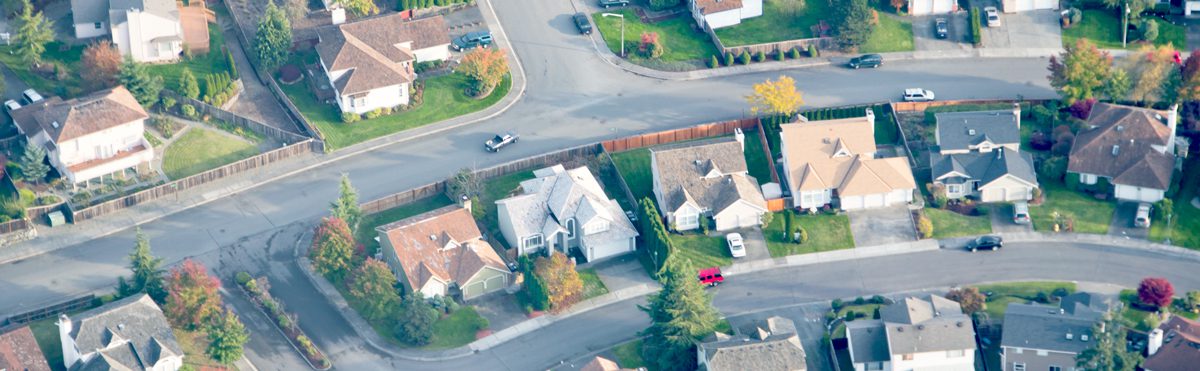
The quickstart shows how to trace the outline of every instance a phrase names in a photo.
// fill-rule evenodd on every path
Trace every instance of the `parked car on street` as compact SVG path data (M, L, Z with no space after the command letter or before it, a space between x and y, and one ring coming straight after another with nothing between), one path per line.
M458 38L453 39L451 43L452 48L457 51L461 51L473 49L477 47L487 48L493 42L493 38L489 31L478 31L476 32L470 32Z
M590 34L592 31L592 26L588 18L585 14L580 12L581 13L577 13L573 16L573 20L577 28L581 34Z
M946 39L948 36L948 24L946 18L937 18L935 21L935 36L940 39Z
M27 103L30 104L38 102L43 100L43 97L37 92L33 89L26 89L22 94Z
M1001 22L999 12L996 7L990 6L984 8L984 11L986 19L986 23L988 27L1001 27Z
M1003 244L1002 238L1000 236L992 235L984 235L972 240L967 243L966 248L969 252L974 252L978 250L998 250L1002 248Z
M500 149L508 145L516 143L520 139L518 135L511 133L504 134L498 134L493 138L489 140L485 143L485 150L492 152L499 152Z
M731 233L726 235L727 244L729 248L732 257L737 258L745 257L746 253L743 238L739 233Z
M719 267L713 267L709 268L700 269L698 273L698 278L701 283L710 286L715 286L723 282L724 280Z
M1024 202L1018 202L1014 203L1013 222L1017 224L1029 224L1031 220L1029 213L1028 203Z
M1140 228L1149 228L1151 223L1150 216L1151 208L1151 204L1142 202L1138 205L1136 213L1134 219L1134 226Z
M904 101L909 102L934 101L935 95L932 91L920 88L909 88L904 91L903 97L902 97Z
M5 111L10 113L15 110L21 107L21 105L15 100L10 99L4 102L4 107Z
M867 54L851 59L847 64L848 67L856 69L863 68L877 68L883 64L882 56L878 54Z
M617 7L621 7L628 6L631 2L628 0L598 0L598 5L603 8Z

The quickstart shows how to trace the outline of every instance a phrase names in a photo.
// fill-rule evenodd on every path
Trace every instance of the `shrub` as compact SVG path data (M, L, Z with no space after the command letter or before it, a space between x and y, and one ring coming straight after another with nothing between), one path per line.
M177 100L171 97L163 96L160 100L160 106L164 111L168 111L177 104Z
M844 302L840 299L833 299L831 303L831 307L835 312L838 311L844 307Z
M365 118L369 120L377 118L383 115L383 109L379 108L381 109L377 109L370 111L369 111L365 114Z
M1072 25L1080 23L1082 20L1082 10L1073 7L1068 10L1068 16L1069 20Z
M710 68L716 68L719 66L719 62L717 56L713 55L709 61L708 60L707 66Z
M809 234L805 228L801 227L797 227L796 230L798 234L799 232L799 240L797 241L799 244L803 244L808 242L809 238Z
M788 57L792 59L798 59L801 57L801 53L799 49L797 48L793 48L788 51Z
M761 51L757 51L753 56L753 61L756 62L762 62L764 61L766 57L764 53Z
M1050 302L1050 298L1048 294L1043 291L1039 291L1041 292L1038 292L1034 299L1036 302L1043 303L1048 303Z
M738 56L737 61L740 64L744 65L749 64L751 57L748 51L747 50L743 50L741 54Z
M1061 287L1054 289L1052 292L1052 296L1056 298L1061 298L1066 296L1070 294L1069 293L1067 289L1062 287Z
M853 321L856 317L857 319L857 314L854 310L849 310L844 314L844 318L846 322Z
M1148 43L1155 41L1159 35L1159 24L1151 17L1147 17L1142 20L1138 26L1139 39Z
M1039 131L1033 133L1030 138L1030 144L1032 148L1036 150L1043 151L1050 150L1053 144L1053 142L1046 133Z
M858 297L854 300L854 304L858 306L865 305L866 303L866 301L862 296Z
M785 55L783 51L781 50L774 52L775 61L782 61L785 59Z
M978 46L981 44L981 27L980 12L978 7L972 7L969 12L970 26L970 40L973 45Z
M811 57L820 57L818 48L814 45L810 44L807 49L808 56Z
M198 117L198 113L195 107L189 104L183 104L180 108L181 113L186 117L190 119L194 119Z
M648 59L656 59L660 57L665 53L665 49L662 44L660 35L656 32L643 32L640 37L640 41L638 48L639 53L644 57Z
M727 66L732 66L734 63L735 59L733 54L731 53L726 53L725 57L724 58L724 65Z
M919 217L917 225L918 230L921 235L921 238L932 238L934 230L934 227L931 221L927 216L922 213Z
M1042 125L1048 124L1053 118L1055 112L1049 108L1042 105L1036 105L1031 108L1030 112L1033 119L1037 124Z
M346 124L351 124L361 120L361 115L349 112L344 112L341 116L342 122Z
M886 298L880 295L876 295L871 298L870 302L873 304L886 304Z
M650 0L649 5L652 10L662 10L674 7L680 5L680 0Z
M246 272L242 271L244 272L238 272L235 276L235 281L240 285L246 286L245 285L252 280L251 276Z
M1081 120L1086 120L1089 115L1093 105L1096 103L1096 99L1092 98L1088 98L1090 99L1078 100L1070 106L1068 110L1072 116Z

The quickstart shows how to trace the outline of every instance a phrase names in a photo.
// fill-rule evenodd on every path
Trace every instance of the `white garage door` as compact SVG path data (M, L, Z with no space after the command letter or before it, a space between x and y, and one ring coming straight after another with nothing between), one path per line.
M911 194L911 190L895 190L887 195L886 203L888 206L893 205L905 203L909 202L907 195Z
M618 241L612 241L606 244L597 244L594 246L589 246L588 257L590 262L591 261L603 259L631 251L629 240L622 240Z
M1013 188L1008 188L1006 194L1006 201L1015 201L1028 200L1031 198L1027 188L1021 187L1015 187Z
M1035 0L1034 9L1058 9L1059 4L1059 0Z
M868 195L864 197L864 207L869 208L884 207L884 194L874 194L872 195Z
M851 196L849 197L844 197L840 198L841 204L841 208L844 210L852 210L861 209L863 206L863 196Z
M1033 0L1017 0L1016 11L1024 11L1033 10L1035 5Z
M909 5L909 11L911 15L924 15L931 14L933 9L933 4L935 0L910 0Z
M933 0L933 14L944 14L951 13L954 9L956 2L955 0Z

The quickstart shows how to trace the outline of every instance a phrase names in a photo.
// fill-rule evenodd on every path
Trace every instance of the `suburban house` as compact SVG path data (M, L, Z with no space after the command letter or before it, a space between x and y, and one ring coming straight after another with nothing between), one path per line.
M167 62L177 60L183 52L185 36L179 9L176 0L71 0L74 33L77 38L87 38L111 35L112 42L120 50L121 54L129 57L138 62ZM203 37L207 39L207 27Z
M449 37L445 23L441 16L406 21L400 13L370 18L350 23L332 25L319 28L317 50L322 68L336 92L336 102L342 112L360 114L383 108L390 108L408 104L410 85L416 78L414 63L449 59Z
M791 193L794 206L801 209L815 209L839 200L841 210L852 210L905 204L912 201L916 185L907 159L902 157L878 158L874 135L874 113L868 108L864 117L809 122L804 116L799 116L798 122L781 125L780 142L787 188Z
M929 370L973 370L975 362L975 335L970 317L964 314L959 303L934 295L921 298L909 297L897 303L880 308L880 319L851 321L846 323L846 335L851 361L856 371Z
M1183 13L1184 16L1191 16L1195 13L1200 12L1200 0L1171 0L1170 3L1172 7L1180 9Z
M183 365L184 353L162 311L146 293L121 299L77 315L74 319L62 313L56 323L59 328L65 368L71 370L135 370L176 371Z
M744 19L761 16L763 12L763 0L689 0L690 10L699 28L713 30L738 24Z
M1069 176L1078 176L1080 185L1093 186L1099 184L1100 189L1107 189L1106 184L1112 184L1112 193L1118 200L1153 203L1163 199L1165 192L1169 189L1174 171L1180 167L1176 154L1176 144L1177 106L1165 111L1097 102L1092 108L1084 128L1077 133L1070 154L1068 169Z
M1013 13L1037 10L1055 10L1059 9L1059 0L1001 0L1001 5L1000 10L1005 13Z
M738 334L730 335L717 332L708 341L697 344L697 359L701 370L712 371L736 371L745 370L768 371L807 371L807 357L797 333L795 325L792 320L777 316L765 319L766 328L757 327L755 333L749 336Z
M1008 304L1003 323L1000 357L1003 371L1034 370L1070 370L1076 366L1075 356L1094 345L1095 341L1094 326L1103 319L1109 308L1107 298L1093 293L1076 293L1063 298L1058 306L1015 303Z
M31 143L45 148L51 163L66 181L72 184L87 183L91 180L106 176L124 176L126 168L140 172L149 171L154 155L154 150L144 136L144 122L149 116L129 91L121 86L65 101L54 97L11 111L11 115L18 130Z
M419 291L427 298L460 294L464 301L507 288L511 280L511 273L504 261L484 238L470 212L471 202L467 201L462 205L451 205L384 225L376 228L384 260L391 268L399 281L405 285L410 292Z
M700 228L700 222L707 223L706 217L711 217L715 222L715 230L723 231L760 225L762 215L769 211L756 179L748 175L748 168L743 154L744 146L742 134L738 131L734 139L723 139L702 143L692 143L651 150L651 162L654 194L658 205L670 228L681 231Z
M1169 320L1150 332L1148 342L1147 357L1140 367L1146 371L1160 371L1191 370L1200 365L1200 322L1177 315L1173 315Z
M588 363L583 366L579 371L633 371L633 369L622 368L615 362L609 359L600 356L596 356Z
M0 334L0 370L25 371L50 371L51 369L36 341L36 339L28 326L22 326Z
M577 250L589 262L635 251L638 233L617 202L607 197L599 183L586 166L568 170L560 164L534 171L535 178L521 182L521 194L496 202L500 229L509 245L515 247L520 255L543 251L547 252L556 251L569 255L572 250Z
M973 197L983 202L1030 201L1038 185L1032 155L1020 152L1020 105L1015 105L1012 111L991 111L940 113L936 115L937 125L935 132L937 147L930 151L931 178L933 184L943 186L949 199Z
M917 16L939 14L948 14L958 10L958 2L955 0L908 0L907 4L908 14L913 16Z

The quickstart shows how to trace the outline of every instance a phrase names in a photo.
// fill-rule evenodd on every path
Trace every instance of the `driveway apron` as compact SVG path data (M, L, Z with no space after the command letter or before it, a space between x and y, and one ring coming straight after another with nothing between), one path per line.
M852 211L848 212L853 235L857 247L874 246L912 241L916 240L915 231L908 207L903 205L884 208Z

